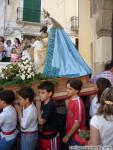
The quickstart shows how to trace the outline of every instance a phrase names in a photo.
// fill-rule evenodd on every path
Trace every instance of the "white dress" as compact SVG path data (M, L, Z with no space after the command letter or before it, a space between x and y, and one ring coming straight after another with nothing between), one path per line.
M45 47L45 44L43 40L39 41L37 41L36 45L35 43L34 52L34 64L36 73L42 72L40 73L44 72L43 71L45 60L46 53L47 47Z
M94 126L95 128L99 130L100 138L101 141L99 142L101 142L100 145L105 146L112 146L112 150L113 150L113 117L112 115L112 120L110 121L106 120L103 116L104 115L97 116L99 115L94 115L91 120L90 125Z
M98 100L97 94L92 100L90 106L90 115L91 117L96 114L98 109L100 105L98 102L97 104Z

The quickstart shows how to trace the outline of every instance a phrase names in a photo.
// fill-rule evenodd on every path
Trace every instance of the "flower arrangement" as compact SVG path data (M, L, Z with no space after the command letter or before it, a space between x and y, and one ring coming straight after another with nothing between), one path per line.
M0 86L16 85L19 84L25 84L42 80L51 79L51 78L46 77L44 74L40 73L36 74L35 71L33 61L32 63L31 59L27 58L20 58L22 59L18 62L14 63L12 63L8 65L4 68L2 70L1 75Z
M15 63L13 63L8 65L4 68L2 70L2 76L1 74L2 79L9 80L13 80L17 79L20 80L24 80L22 81L30 79L34 77L35 73L33 66L33 62L32 64L31 59L25 58L23 58L19 61L21 62Z
M22 58L20 62L18 64L19 72L17 76L22 80L25 81L23 80L28 80L33 78L35 74L35 69L34 71L33 62L32 64L31 59L26 58Z
M15 64L10 64L6 66L6 67L2 69L1 75L1 79L6 80L11 80L15 79L17 75L19 72L19 68L17 63L13 63Z

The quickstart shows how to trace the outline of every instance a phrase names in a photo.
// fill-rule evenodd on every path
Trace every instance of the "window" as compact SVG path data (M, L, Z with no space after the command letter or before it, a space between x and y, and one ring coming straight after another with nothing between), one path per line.
M41 0L24 0L23 16L23 21L38 22L40 22L40 18L41 4Z

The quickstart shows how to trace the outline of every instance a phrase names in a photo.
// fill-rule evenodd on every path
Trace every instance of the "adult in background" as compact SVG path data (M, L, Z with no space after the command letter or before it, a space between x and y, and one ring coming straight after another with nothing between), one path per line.
M4 44L5 40L3 36L0 36L0 60L1 62L3 57L4 51Z
M12 45L11 40L7 40L5 50L5 57L3 59L4 62L10 62L12 50Z
M113 83L113 61L111 60L107 61L105 64L104 71L99 74L98 74L91 79L91 83L92 82L95 84L98 79L100 78L104 78L108 79L111 83L112 85Z
M17 54L21 57L22 51L21 47L21 43L19 39L20 38L15 38L14 41L15 45L14 43L14 47L16 50Z

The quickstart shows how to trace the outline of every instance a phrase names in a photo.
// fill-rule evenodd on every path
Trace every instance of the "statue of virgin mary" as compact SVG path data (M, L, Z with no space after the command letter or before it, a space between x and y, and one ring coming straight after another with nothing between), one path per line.
M55 19L51 18L49 13L45 10L44 11L45 22L48 28L48 42L47 51L45 59L44 68L43 72L46 76L55 77L77 77L84 76L90 74L91 74L91 70L85 62L77 50L69 37L62 27Z

